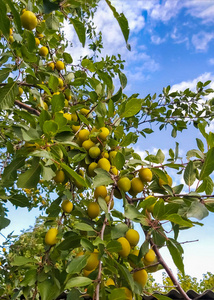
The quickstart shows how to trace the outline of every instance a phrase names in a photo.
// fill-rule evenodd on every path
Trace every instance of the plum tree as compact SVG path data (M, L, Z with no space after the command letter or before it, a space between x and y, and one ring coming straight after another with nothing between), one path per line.
M178 238L180 230L188 229L199 224L192 221L192 217L201 220L213 211L214 136L207 126L213 119L213 99L209 99L212 89L207 87L210 82L198 82L195 92L188 89L184 92L170 91L170 86L166 87L160 95L148 95L141 99L137 93L129 96L125 94L127 79L123 72L124 62L120 55L102 57L102 34L97 35L93 22L100 0L29 1L0 0L1 14L0 30L1 36L0 63L0 117L1 121L0 140L1 179L0 184L0 229L7 227L11 221L7 215L9 204L30 209L37 207L43 212L42 225L32 231L33 241L28 244L22 234L13 244L13 237L9 234L1 248L0 297L5 299L26 298L51 300L63 296L65 291L70 299L89 297L95 300L132 299L139 299L146 289L147 273L163 267L183 298L189 300L186 294L161 255L162 247L167 247L178 270L184 275L183 250ZM148 153L144 160L132 146L153 131L145 126L148 122L160 131L171 126L174 139L178 131L182 132L191 122L202 135L202 139L196 139L198 149L189 149L186 158L180 158L178 142L175 148L168 151L168 158L160 148L155 154ZM93 55L87 54L75 62L72 56L76 49L67 38L65 25L75 31L82 45L94 51ZM125 16L118 13L109 0L104 0L121 27L128 49L129 26ZM168 234L168 226L175 235ZM136 232L136 224L142 228ZM185 183L175 185L179 180Z

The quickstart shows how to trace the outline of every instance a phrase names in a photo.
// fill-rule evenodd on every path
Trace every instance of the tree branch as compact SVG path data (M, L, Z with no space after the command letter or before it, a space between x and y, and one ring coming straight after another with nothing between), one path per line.
M37 110L33 108L28 105L23 103L18 100L15 100L15 104L19 106L19 107L24 109L31 113L36 115L39 116L40 114L41 113Z
M141 225L142 229L143 229L146 236L151 246L157 257L158 261L163 267L166 271L168 275L172 281L176 288L183 297L183 299L190 300L191 300L182 288L178 281L170 269L161 255L157 246L152 239L148 234L148 232L144 230L142 224Z
M93 300L99 300L99 293L101 280L102 272L102 262L100 259L99 263L98 272L97 281L97 285L95 290L95 294L93 296ZM104 238L104 234L106 226L108 221L107 217L105 217L102 228L100 232L100 237L102 241ZM115 187L113 187L111 191L110 200L108 204L108 213L110 210L111 204L113 200L114 192Z

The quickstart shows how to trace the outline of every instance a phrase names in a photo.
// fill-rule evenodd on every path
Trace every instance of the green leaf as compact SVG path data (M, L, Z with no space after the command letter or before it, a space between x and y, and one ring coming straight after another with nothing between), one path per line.
M75 180L81 185L85 187L87 187L87 184L83 178L79 175L72 169L64 163L61 163L61 167L69 174L70 174L73 179Z
M11 221L8 219L2 216L0 216L0 230L4 229L5 228L9 225Z
M127 102L125 106L125 110L120 117L123 118L131 117L137 114L141 109L142 105L142 101L141 99L133 98L131 99Z
M110 300L122 300L127 299L125 292L125 289L120 288L116 288L112 290L111 289L111 293L108 298Z
M3 82L9 75L12 70L12 68L4 68L0 70L0 82Z
M127 228L129 227L125 224L122 223L117 225L113 227L112 226L111 233L111 237L112 239L116 239L125 235L125 234L129 228Z
M7 16L7 8L4 2L5 1L0 0L0 9L1 13L0 24L0 29L2 32L6 37L7 38L9 37L9 33L10 23L9 18Z
M182 273L184 276L184 266L182 256L176 245L172 239L168 239L167 242L167 246L169 251L176 266Z
M10 8L13 15L13 17L14 23L15 23L19 33L21 33L22 32L21 25L20 13L17 11L12 1L10 0L6 0L6 1Z
M102 79L104 83L108 86L109 89L112 89L113 85L113 82L111 77L107 72L99 71L101 70L97 71L97 73L100 78L101 79Z
M65 99L65 98L63 94L61 93L58 95L54 95L51 100L51 107L53 112L58 112L64 108L65 104L64 105ZM57 81L58 83L58 78ZM55 76L54 78L56 78Z
M48 85L50 89L52 89L53 92L56 92L59 84L59 81L57 77L53 75L52 74L49 78ZM53 99L53 97L63 95L61 94L57 95L54 95L51 100L51 104L53 105L52 101ZM52 107L52 110L55 111L57 110L53 110L53 108ZM59 110L61 110L60 108Z
M40 175L41 167L39 163L35 164L33 164L31 168L20 175L19 176L17 183L18 188L28 188L26 189L36 188L40 178Z
M49 0L43 0L43 10L45 14L48 14L55 10L58 10L59 8L59 7L58 3L54 2L50 2Z
M53 136L57 134L58 130L58 125L55 121L51 120L47 120L49 121L45 121L43 125L43 132L48 135L51 136Z
M2 179L5 185L8 182L12 181L13 183L16 179L17 175L17 170L23 166L25 162L25 157L19 157L15 159L4 169L4 172L2 176Z
M72 232L70 233L69 231L69 233L65 238L57 247L58 250L70 250L76 248L80 246L80 236Z
M53 280L52 278L48 279L50 278L47 279L43 281L38 283L38 289L40 293L41 299L44 300L51 300L56 299L59 294L60 294L59 283L57 279Z
M123 249L122 248L122 247L120 242L116 241L112 241L108 242L108 243L106 247L106 250L110 252L111 253L117 252Z
M10 197L8 197L8 200L14 205L20 207L26 207L30 206L29 200L28 199L25 195L21 194L16 194Z
M85 46L86 35L86 31L84 25L80 20L76 19L74 19L70 18L71 25L72 23L73 25L75 30L78 36L79 40L83 47Z
M74 229L75 228L82 231L94 231L94 229L89 225L85 223L77 223L74 225Z
M0 102L0 110L8 109L9 108L13 106L14 106L14 104L15 98L18 92L18 90L16 82L14 82L7 84L7 85L0 88L0 95L1 93Z
M114 6L112 6L111 2L108 0L106 0L106 2L112 11L114 16L118 22L124 37L127 44L127 47L130 51L130 45L128 44L129 32L129 27L128 22L126 18L123 13L119 14L116 10Z
M156 155L157 159L158 159L159 163L163 163L165 159L165 155L164 154L161 150L162 149L159 149Z
M74 61L73 60L70 54L65 52L63 54L64 61L69 64L70 64Z
M87 263L88 257L87 255L83 255L81 256L75 257L69 264L67 268L66 267L66 272L70 274L73 274L78 273L85 267Z
M121 170L123 167L125 163L125 157L121 152L117 152L117 153L114 159L113 158L113 162L112 164L119 170Z
M153 172L156 176L157 174L157 177L162 179L164 182L168 182L168 180L166 174L166 173L161 170L157 168L151 168L152 174Z
M26 45L29 51L29 52L33 52L33 50L34 50L36 46L35 42L35 38L34 34L30 31L28 31L24 34L26 34Z
M73 287L83 287L87 286L92 283L92 280L90 278L86 277L83 277L79 276L81 277L76 277L69 279L67 283L66 284L65 289L69 289Z
M140 218L141 216L141 215L137 209L137 208L132 205L128 204L128 206L127 204L125 208L125 212L124 214L126 218L137 221L136 219Z
M108 185L113 183L113 179L112 181L110 174L106 171L102 169L99 168L94 170L97 175L94 178L93 182L92 187L95 188L101 185Z
M21 266L25 265L29 263L35 263L36 261L35 259L27 258L23 256L15 256L12 262L11 263L12 266Z
M193 201L188 209L187 213L187 217L189 218L193 217L199 220L201 220L206 217L207 217L209 213L207 209L204 205L204 204L201 203L197 201Z
M51 119L50 115L46 110L42 110L40 114L39 119L40 128L43 130L43 125L46 120L50 120Z
M42 166L42 176L43 180L45 180L49 181L55 176L55 172L49 167Z
M108 213L108 209L106 201L101 197L98 197L98 203L102 210L106 213Z
M54 30L58 30L59 28L59 21L57 17L53 14L51 14L46 20L46 22L45 22L48 29Z
M127 83L127 78L125 74L121 72L119 72L119 77L121 85L123 89L126 87Z
M93 246L92 242L85 238L82 238L80 242L81 246L88 251L93 252L94 250L94 244Z
M214 158L214 147L212 148L207 152L205 160L200 173L199 180L203 180L203 179L211 174L214 170L214 162L213 164Z
M189 220L185 220L180 216L177 214L172 214L167 216L167 220L168 220L179 225L187 227L192 227L193 225L191 221Z
M117 265L118 269L128 284L131 288L132 291L134 288L134 281L133 276L132 276L127 268L127 267L124 266L119 264L118 262Z
M190 186L195 182L196 178L196 174L193 161L189 161L189 162L185 169L184 174L184 180L187 185Z
M203 154L204 151L204 145L202 141L198 138L196 138L197 145L199 149Z

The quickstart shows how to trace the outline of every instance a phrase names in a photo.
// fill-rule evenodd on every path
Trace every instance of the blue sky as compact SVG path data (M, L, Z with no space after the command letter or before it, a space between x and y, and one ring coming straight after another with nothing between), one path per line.
M128 94L139 93L142 98L149 93L160 93L163 87L170 85L175 89L182 90L188 87L193 89L198 81L214 80L214 75L213 71L214 63L214 0L117 0L112 1L118 11L125 13L130 25L130 42L132 49L130 53L126 48L125 43L117 23L114 19L111 12L103 0L102 0L96 13L94 22L98 31L103 30L104 48L103 55L122 54L122 58L126 60L125 71L128 78L128 85L124 92ZM188 236L188 230L181 235L181 241L199 238L199 243L184 244L186 270L189 275L201 278L203 273L209 271L214 273L214 263L213 259L214 243L211 239L213 235L212 228L214 217L210 215L205 221L206 225L202 228L191 229ZM179 141L182 155L196 146L195 137L201 137L197 131L192 128L178 135L178 139L171 139L170 130L158 132L158 128L152 127L157 131L146 139L142 138L135 147L137 151L143 155L144 150L154 151L160 148L164 150L175 147L175 142ZM12 224L4 233L22 229L34 224L35 216L40 211L34 210L30 215L24 210L20 208L17 212L11 209ZM87 46L83 49L79 43L76 34L70 26L66 25L66 36L74 45L70 52L76 62L80 55L84 56L89 53ZM169 260L167 252L163 250L165 257ZM198 263L203 255L203 264ZM156 278L160 280L161 271ZM210 87L214 87L213 81ZM169 265L173 268L171 261Z

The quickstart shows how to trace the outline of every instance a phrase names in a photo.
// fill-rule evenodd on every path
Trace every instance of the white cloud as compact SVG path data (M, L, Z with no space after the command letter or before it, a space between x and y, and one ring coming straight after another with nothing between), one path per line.
M205 51L208 49L208 45L214 38L214 32L210 33L208 32L202 31L197 34L194 34L192 38L192 42L196 50L204 52Z
M202 81L200 82L205 82L209 80L212 80L211 84L209 86L210 88L214 88L214 75L209 72L206 72L196 78L193 79L188 81L183 81L179 83L172 86L170 91L172 92L177 91L183 91L188 88L191 90L195 90L196 88L197 82Z
M208 62L210 65L214 65L214 58L210 58L208 61Z
M178 15L181 10L181 9L185 9L185 12L190 15L198 18L202 19L202 22L213 22L214 20L214 5L213 0L200 1L198 0L163 0L161 4L155 4L152 2L153 6L150 7L150 11L149 11L151 18L158 21L167 22L171 19L177 15Z
M151 38L152 43L158 45L164 43L166 41L166 37L162 38L157 35L152 35Z

